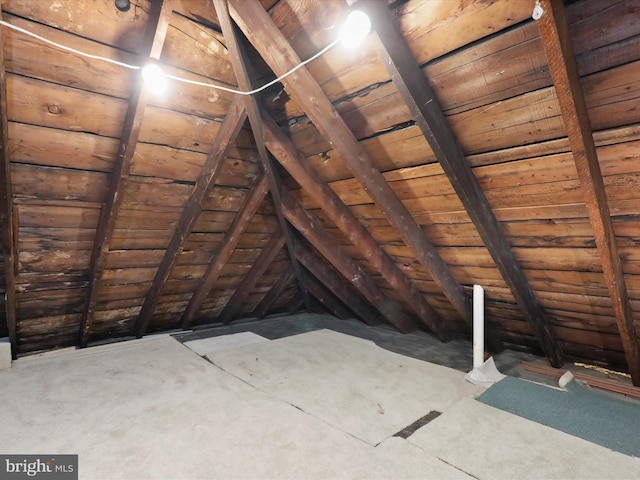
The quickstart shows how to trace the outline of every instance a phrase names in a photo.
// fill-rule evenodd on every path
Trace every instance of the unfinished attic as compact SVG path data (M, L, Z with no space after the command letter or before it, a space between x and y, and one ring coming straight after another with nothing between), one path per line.
M50 351L77 348L80 353L166 332L178 335L302 314L329 315L336 324L355 321L363 327L433 339L440 347L472 338L474 285L483 287L486 355L509 351L537 357L546 373L577 363L619 372L628 385L640 386L640 5L637 0L321 0L3 0L0 77L2 287L0 337L7 337L14 366ZM343 27L356 11L371 22L359 41L341 38L360 27Z

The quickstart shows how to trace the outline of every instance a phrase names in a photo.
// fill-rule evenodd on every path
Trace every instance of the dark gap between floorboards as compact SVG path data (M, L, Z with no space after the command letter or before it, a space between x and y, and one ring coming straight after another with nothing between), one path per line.
M426 415L422 417L410 425L401 430L392 436L401 438L406 439L414 433L420 428L427 424L441 415L442 412L436 411L431 411Z

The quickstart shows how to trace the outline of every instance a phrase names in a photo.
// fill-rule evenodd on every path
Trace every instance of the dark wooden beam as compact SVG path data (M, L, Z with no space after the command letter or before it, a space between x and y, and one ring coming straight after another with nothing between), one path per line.
M300 291L298 291L287 303L284 307L285 312L290 315L294 314L300 310L305 305L305 301Z
M296 277L293 269L289 269L282 274L276 282L265 295L255 308L254 307L253 315L258 318L263 318L267 313L273 304L287 288L292 282L296 280Z
M284 218L282 211L280 193L281 184L271 158L268 154L264 141L262 121L256 95L247 95L243 98L260 158L269 183L271 195L274 201L278 218L281 228L285 235L287 247L298 286L308 307L308 295L301 281L301 269L294 254L295 246L295 239L291 227ZM235 28L230 17L226 0L213 0L214 5L230 55L232 65L240 88L245 91L253 90L253 83L254 73L245 50L238 40Z
M389 221L397 228L406 244L413 250L417 258L425 267L456 309L468 322L472 322L472 311L470 299L452 274L451 270L438 253L436 248L428 241L420 227L391 187L384 178L364 149L324 93L316 81L305 67L301 67L282 81L286 90L302 108L324 137L341 153L354 176L359 180L381 210L385 212ZM231 15L247 37L277 75L281 75L300 64L300 59L268 14L257 0L229 0Z
M136 75L125 118L117 155L112 174L108 196L102 208L97 227L90 263L90 276L87 297L82 317L79 335L79 345L85 348L89 339L97 298L97 288L103 274L103 256L108 250L115 225L119 208L122 203L128 182L128 178L148 99L148 91L145 87L141 75ZM158 60L163 47L172 11L173 0L160 0L152 2L140 51L140 58L145 62L147 58Z
M133 333L139 338L143 336L157 306L162 289L168 280L173 270L202 209L208 195L223 167L225 159L246 118L246 110L243 102L239 97L235 97L228 111L200 173L190 197L183 211L157 271L152 284L133 327Z
M502 276L536 336L551 365L559 368L563 363L563 355L544 312L514 254L508 240L493 211L485 194L476 178L452 129L442 110L439 101L420 69L395 19L383 1L372 1L359 4L369 15L376 32L375 47L382 62L386 67L393 81L455 190ZM496 334L486 339L495 343Z
M191 298L182 316L181 327L185 329L190 327L195 315L202 305L238 243L242 234L253 218L268 191L268 183L264 174L260 174L251 190L226 233L212 261L209 265L200 283Z
M322 306L326 310L336 317L342 319L354 318L354 314L341 302L337 298L328 288L311 275L309 274L303 277L303 282L310 293Z
M7 328L11 346L12 358L15 359L17 355L16 284L16 276L15 269L17 265L17 258L16 235L14 223L14 215L12 191L10 154L9 150L8 129L7 95L4 62L4 44L2 38L2 30L0 29L0 155L0 171L0 235L4 260L5 292L5 309ZM2 4L0 4L0 18L2 18Z
M540 4L545 12L537 22L548 61L568 138L585 198L585 202L609 292L628 366L634 385L640 385L640 350L620 257L618 252L617 243L611 220L606 193L591 129L586 102L578 74L576 61L565 15L564 6L561 0L541 0Z
M379 313L367 303L363 301L357 296L352 295L344 286L344 281L336 275L314 254L307 248L300 245L296 251L296 255L301 264L323 285L336 296L337 299L353 311L357 318L370 325L377 325L381 323Z
M268 244L263 248L259 256L253 264L251 268L237 287L233 294L218 317L218 321L227 324L231 322L242 308L243 303L253 289L260 278L272 263L274 259L285 244L286 237L280 228L272 237Z
M311 309L307 311L310 313L326 315L333 315L327 308L324 304L323 304L311 293L311 289L308 288L309 293L311 302ZM306 282L306 281L303 277L303 282ZM307 283L304 284L308 286Z
M349 280L368 301L393 325L401 332L407 332L415 330L412 319L407 316L399 305L386 296L360 266L345 250L340 247L322 225L314 220L299 202L288 191L283 190L282 194L283 204L283 211L287 219L343 276Z
M399 293L415 311L423 322L442 339L448 339L442 320L425 299L415 284L407 278L397 265L352 212L329 186L319 177L286 135L280 129L267 113L263 112L264 133L267 146L274 156L308 194L320 205L322 209L359 250L369 262L385 279L390 286Z

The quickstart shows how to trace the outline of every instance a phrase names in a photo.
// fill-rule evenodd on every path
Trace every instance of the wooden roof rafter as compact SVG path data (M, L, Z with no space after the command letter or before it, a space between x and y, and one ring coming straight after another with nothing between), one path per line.
M260 254L240 284L236 287L235 291L218 317L218 321L224 324L230 323L236 316L242 307L242 304L254 288L257 282L266 271L282 248L286 242L286 236L282 230L278 228L267 245L265 245Z
M238 243L242 234L253 218L268 192L268 183L265 175L261 173L256 179L252 188L233 220L222 240L214 257L208 266L202 279L196 290L191 297L181 319L181 328L186 329L190 327L196 314L203 304Z
M454 307L467 322L471 322L472 316L471 301L435 248L428 240L418 224L376 167L362 145L358 141L306 67L301 67L283 81L286 91L294 98L324 137L333 144L345 159L350 170L361 183L377 204L386 214L389 221L400 233L404 241L415 253L419 261L429 272ZM232 17L276 75L281 75L300 64L301 60L265 10L257 0L228 0Z
M401 95L461 201L502 276L525 316L552 366L561 367L564 362L563 355L545 314L519 264L482 188L477 180L453 131L443 112L438 99L420 69L395 19L385 3L379 1L362 2L362 6L370 15L376 34L375 48Z
M297 312L300 311L303 306L305 306L305 300L300 290L298 290L287 302L283 308L283 312L287 314L292 315ZM308 311L313 311L312 309Z
M303 278L303 282L310 293L318 302L322 308L333 315L337 318L344 319L353 318L353 315L349 309L323 284L308 272Z
M306 246L300 245L296 251L296 257L301 263L318 282L326 288L345 306L361 319L367 319L369 324L375 325L381 323L378 319L379 313L368 304L357 296L352 295L344 288L343 281L329 268L319 260L315 254L310 251Z
M7 96L5 70L4 47L2 38L2 29L0 29L0 166L0 237L4 259L5 292L5 305L7 328L11 345L12 358L16 359L17 351L16 310L16 279L17 251L14 220L14 213L11 176L11 169L9 149L8 126ZM0 2L0 18L2 18L2 6Z
M262 165L266 174L279 223L286 240L287 247L294 272L295 272L298 285L308 307L308 295L301 281L301 271L294 254L295 248L295 240L291 227L287 222L282 212L281 189L281 183L278 178L273 162L266 149L263 133L263 126L257 101L255 95L244 95L243 98ZM246 52L238 40L235 29L228 10L226 0L213 0L214 5L227 46L231 54L231 62L239 85L245 92L253 89L253 79L254 75Z
M264 124L264 132L268 148L282 165L309 195L311 195L342 232L356 245L367 260L385 279L390 286L400 293L407 302L415 311L420 319L437 335L443 339L447 338L446 329L441 319L432 307L427 303L422 294L411 280L407 278L397 265L363 225L353 212L346 206L335 192L323 181L319 177L307 163L302 155L266 112L263 112Z
M102 208L97 227L90 263L90 276L87 297L82 316L79 334L79 347L86 347L91 333L91 326L97 301L97 288L104 271L103 261L105 254L109 249L119 209L124 197L133 158L136 148L146 107L149 92L145 87L141 76L137 74L133 87L123 125L122 133L113 170L108 194ZM161 0L152 2L140 51L140 58L159 60L166 37L172 10L173 0Z
M562 1L552 0L539 0L544 13L537 23L553 80L566 132L573 155L580 183L585 197L585 201L604 275L612 302L618 329L624 350L628 368L634 385L640 385L640 347L634 324L633 313L629 299L615 234L612 223L603 179L597 154L585 98L579 76L574 52Z
M208 194L213 187L224 166L224 162L235 139L242 128L246 119L246 110L241 100L237 96L232 103L203 166L192 192L185 206L168 245L143 305L133 326L133 333L139 338L143 336L158 304L162 289L168 280L173 270L202 209Z
M267 314L269 310L276 301L289 286L297 280L293 270L287 270L281 274L281 275L278 279L255 307L252 315L258 318L262 318Z
M316 222L293 195L284 189L282 193L283 205L283 211L287 219L325 258L331 264L347 279L351 282L366 299L394 326L400 331L405 333L415 329L413 322L402 310L401 306L387 297L359 265L343 248L336 244L333 238L320 223ZM362 318L364 322L369 323L368 318Z

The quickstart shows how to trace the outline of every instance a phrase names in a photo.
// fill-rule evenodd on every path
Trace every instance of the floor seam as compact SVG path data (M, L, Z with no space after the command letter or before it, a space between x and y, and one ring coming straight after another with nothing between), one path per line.
M480 480L480 477L478 477L451 463L435 455L434 456L434 457L446 464L457 470L462 472L465 474L478 480Z
M288 401L274 395L252 384L246 380L230 372L218 365L208 358L204 356L201 357L226 374L237 379L243 383L271 398L290 406L315 419L365 444L374 448L381 443L373 444L323 419L307 411L303 408Z

